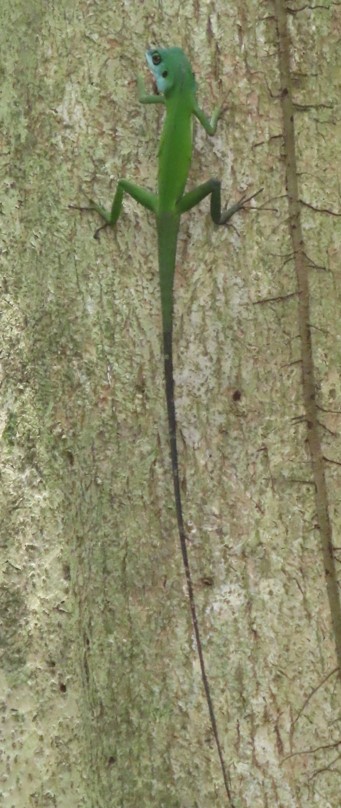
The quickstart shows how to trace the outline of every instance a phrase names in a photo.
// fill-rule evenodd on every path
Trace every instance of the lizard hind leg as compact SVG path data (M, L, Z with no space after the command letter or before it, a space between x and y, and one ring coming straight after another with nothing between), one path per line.
M243 195L239 201L224 211L221 210L221 183L219 179L212 178L186 194L178 201L178 211L180 214L191 209L206 197L211 195L210 210L213 222L217 225L223 225L227 223L237 211L243 209L247 202L259 194L262 189L249 197Z

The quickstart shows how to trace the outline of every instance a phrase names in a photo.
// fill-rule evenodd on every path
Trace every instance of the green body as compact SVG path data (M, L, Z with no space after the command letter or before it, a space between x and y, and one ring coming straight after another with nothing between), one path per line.
M197 117L209 135L215 134L220 108L216 109L210 122L198 105L196 98L196 86L194 76L188 59L180 48L147 50L146 56L148 64L154 75L159 94L147 95L142 80L138 80L140 102L144 104L163 104L166 108L166 116L159 148L158 194L156 195L124 179L119 181L110 213L95 202L92 207L105 219L105 226L115 226L121 211L123 196L125 192L129 194L141 204L155 214L157 227L161 300L164 333L172 329L173 297L173 283L175 268L177 238L181 214L198 204L205 197L211 194L211 213L214 223L218 225L225 224L235 212L243 208L247 200L243 198L235 205L221 213L220 190L220 180L212 179L188 193L184 193L192 157L192 128L193 114Z
M96 231L96 238L102 227L115 226L121 211L123 196L125 192L155 214L158 237L158 254L163 331L163 348L166 395L174 493L178 528L191 612L203 683L213 732L218 752L226 793L230 806L233 806L229 781L222 752L205 665L197 618L183 518L178 465L172 351L173 288L176 259L177 240L181 214L189 210L207 196L211 195L211 215L215 225L223 225L239 210L243 208L248 199L243 198L227 210L221 213L220 181L211 179L191 191L184 193L192 157L192 128L193 114L197 117L209 135L215 134L220 109L215 109L210 122L197 104L195 79L189 61L180 48L152 49L146 53L147 62L155 78L158 94L146 95L143 82L139 80L139 100L145 104L165 104L166 114L159 150L158 191L157 195L124 179L119 181L110 213L94 202L91 207L101 215L106 223Z
M177 213L177 204L183 195L188 176L192 155L192 125L193 103L195 99L195 84L191 69L186 57L179 49L171 49L172 68L175 76L174 85L165 97L166 115L158 153L159 164L158 185L158 213L172 211Z
M176 253L177 239L180 221L180 213L178 209L178 202L183 196L191 161L192 149L192 105L193 91L188 81L187 72L185 72L185 86L180 87L176 86L170 97L165 99L166 109L166 116L159 149L158 195L155 208L158 237L158 256L163 326L163 332L168 331L172 329L173 299L173 284L176 261Z

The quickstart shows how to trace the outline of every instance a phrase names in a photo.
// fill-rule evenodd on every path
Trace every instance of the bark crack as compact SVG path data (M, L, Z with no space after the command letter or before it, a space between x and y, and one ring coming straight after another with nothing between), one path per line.
M292 245L297 284L298 300L298 321L301 346L301 370L303 400L307 427L307 434L315 491L316 510L324 568L326 588L330 609L339 674L341 678L341 604L337 577L325 473L325 460L321 445L316 398L315 374L311 333L309 274L310 265L306 255L301 222L301 202L299 196L295 144L294 111L290 67L290 46L287 22L287 13L284 0L275 0L275 11L278 39L278 54L281 89L280 100L282 110L287 192L289 216L289 229Z

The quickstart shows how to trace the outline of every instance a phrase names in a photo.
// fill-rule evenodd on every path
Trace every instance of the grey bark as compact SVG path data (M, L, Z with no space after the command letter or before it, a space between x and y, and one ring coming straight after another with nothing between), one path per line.
M109 204L119 175L154 188L162 111L138 105L135 75L143 70L146 42L181 45L191 58L198 80L200 100L207 111L222 101L227 109L213 142L197 127L190 184L221 175L226 201L265 186L262 211L242 214L224 231L213 229L205 202L182 220L176 288L175 364L181 474L190 553L209 675L237 806L302 808L339 805L339 696L333 635L323 570L301 388L296 286L288 231L276 30L271 4L232 2L164 4L49 3L20 1L2 5L0 40L2 81L1 220L1 539L2 694L4 767L0 795L9 808L136 808L202 808L222 806L224 795L196 659L177 537L169 464L161 353L161 329L153 218L128 199L115 233L105 232L98 243L92 237L97 219L68 209L91 195ZM340 516L340 282L339 69L335 55L340 27L340 5L318 5L289 16L297 156L304 238L309 253L312 341L321 418L325 473L336 547Z

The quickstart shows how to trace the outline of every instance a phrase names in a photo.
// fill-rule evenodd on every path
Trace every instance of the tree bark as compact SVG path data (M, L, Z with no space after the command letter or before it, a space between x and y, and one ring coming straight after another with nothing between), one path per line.
M321 547L321 526L307 430L307 402L301 386L302 343L297 330L299 302L288 200L283 93L279 64L278 7L286 17L299 211L308 276L309 316L319 443L329 521L334 538L327 546L337 594L341 444L340 325L339 71L335 57L341 21L341 6L260 4L254 0L209 3L119 4L15 0L1 9L0 45L2 66L1 235L1 549L3 576L1 586L3 727L7 766L0 789L5 804L17 808L137 808L221 808L225 794L207 713L195 649L177 535L170 469L163 374L155 224L152 216L128 198L116 229L93 239L98 219L68 208L92 197L110 206L119 176L154 190L163 111L138 104L135 77L145 70L146 43L183 46L197 75L199 101L208 113L221 102L226 109L213 141L197 125L189 188L215 175L222 179L226 205L265 186L251 210L234 217L231 227L213 228L207 201L182 218L175 287L174 357L181 482L190 560L209 680L236 808L337 806L340 795L337 655Z

